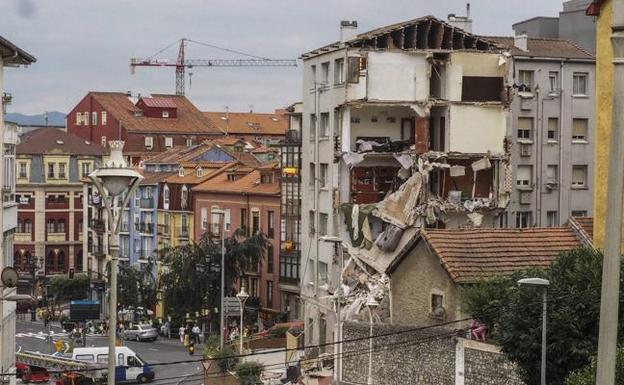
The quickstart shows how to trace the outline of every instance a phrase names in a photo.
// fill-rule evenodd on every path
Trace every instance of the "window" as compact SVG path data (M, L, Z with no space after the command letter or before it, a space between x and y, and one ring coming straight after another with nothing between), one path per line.
M273 175L270 173L262 173L261 176L261 184L271 184L273 181Z
M148 149L152 149L153 147L153 137L151 136L146 136L145 139L145 147Z
M322 163L320 165L320 174L319 179L320 187L323 188L327 188L327 184L328 164Z
M443 317L445 312L444 307L444 298L442 294L431 294L431 306L430 311L432 315L439 317Z
M310 70L311 81L313 85L315 84L316 80L316 65L311 65Z
M82 123L82 114L81 112L77 112L76 115L76 125L80 126Z
M310 114L310 140L315 140L316 136L316 129L317 119L315 114Z
M519 84L525 88L520 90L523 91L531 92L531 91L533 87L534 75L534 71L530 70L519 70Z
M83 117L83 118L85 125L88 125L90 121L90 116L89 112L84 112Z
M27 177L27 163L25 162L20 162L19 164L19 168L18 177L21 179L26 179Z
M181 217L181 227L182 233L186 234L188 230L188 218L187 214L182 214Z
M253 297L258 297L258 279L256 278L251 278L250 281L250 296Z
M102 136L101 139L101 143L102 147L106 147L107 145L107 140L106 136Z
M165 137L165 146L166 148L170 148L173 147L173 138L171 137Z
M24 232L27 233L32 233L32 223L30 219L25 219L24 222Z
M558 118L554 117L556 118L548 118L547 135L547 140L550 142L556 142L558 139L558 132L559 122Z
M247 209L244 209L244 208L240 210L240 219L241 227L246 233L249 226L248 220L249 218Z
M57 223L56 230L57 233L64 233L65 231L65 220L63 219L59 219Z
M550 90L551 92L555 92L559 90L560 86L559 85L559 72L555 71L550 71L549 74L549 80Z
M274 269L274 250L273 245L269 243L267 247L267 273L273 273Z
M532 214L529 210L524 212L517 212L516 215L516 227L519 228L526 228L532 226Z
M321 82L323 85L327 85L329 82L329 62L325 62L321 64Z
M529 117L518 117L518 127L517 131L518 139L532 140L533 124L533 118Z
M335 60L334 71L334 84L339 85L344 83L344 59L340 58L342 59L337 59Z
M285 256L283 254L280 258L280 277L284 278L297 279L299 278L299 261L298 257Z
M319 235L323 236L327 235L328 215L329 214L324 213L320 213L319 216Z
M255 234L259 232L260 230L260 213L261 212L253 210L255 211L252 211L252 234Z
M547 227L554 227L559 226L558 212L556 211L547 211Z
M90 163L89 163L86 162L81 164L81 173L82 177L86 177L89 175L90 171Z
M558 166L556 165L547 165L546 170L546 183L557 183L558 179Z
M309 184L312 188L315 184L316 174L315 165L316 167L315 163L310 163L310 169L309 167L310 173L309 180Z
M169 118L169 112L167 111L162 111L162 118Z
M187 138L186 141L186 146L189 147L193 146L193 139L191 138Z
M267 281L267 288L266 286L267 294L267 307L272 308L273 306L273 281Z
M348 72L347 77L349 83L358 83L361 72L367 70L367 62L365 57L348 57Z
M200 219L201 223L200 225L202 230L206 230L208 227L208 208L206 207L202 207L201 210L201 214Z
M319 283L322 285L326 283L327 283L328 275L328 267L327 263L323 262L318 262L319 268L318 275Z
M578 96L583 96L587 95L587 82L588 74L586 73L574 73L573 76L573 95Z
M268 211L267 214L267 235L269 238L273 238L275 234L275 227L274 223L275 219L275 212L273 211Z
M532 166L523 165L519 165L517 168L516 184L517 188L522 189L530 189L532 186Z
M66 177L65 169L66 165L65 163L59 163L59 178L61 179L65 179Z
M221 218L220 214L216 214L212 212L220 209L219 208L218 206L212 206L211 209L211 232L216 235L221 233L221 228L220 230L221 222Z
M329 135L329 113L321 113L320 116L320 121L319 134L321 138L328 137Z
M315 212L311 210L309 212L309 232L310 234L314 234L315 232Z
M165 205L169 205L170 197L170 190L168 186L166 184L163 189L163 204Z
M231 227L231 210L229 209L225 209L224 219L225 225L225 231L230 231Z
M586 217L587 215L587 211L585 210L574 210L571 212L571 216L576 217Z
M92 125L96 126L98 123L98 116L97 112L94 112L91 114L92 118Z
M188 188L184 185L181 190L181 206L182 208L186 208L187 207L188 199Z
M203 176L203 171L202 167L198 167L196 170L196 177L198 177L198 178Z
M572 188L587 188L587 165L574 165L572 171Z
M572 142L586 142L588 133L588 119L575 118L573 119L572 136Z
M55 163L48 163L48 170L47 177L50 178L55 178Z
M106 111L102 111L101 114L101 121L102 125L106 125L107 123L107 113Z
M50 233L54 233L55 231L55 223L54 219L48 219L47 226L47 232Z
M146 186L144 192L145 190L145 198L150 199L153 197L152 190L152 186Z

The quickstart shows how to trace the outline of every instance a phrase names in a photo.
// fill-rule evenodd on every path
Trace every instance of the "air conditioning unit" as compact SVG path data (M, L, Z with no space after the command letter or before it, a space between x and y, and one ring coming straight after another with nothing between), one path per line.
M545 184L546 189L550 191L550 190L554 190L558 189L558 182L555 180L547 180Z
M520 156L523 157L530 157L532 154L532 146L529 144L520 144Z
M531 198L532 196L531 191L520 191L519 198L519 203L522 204L530 204L531 202Z

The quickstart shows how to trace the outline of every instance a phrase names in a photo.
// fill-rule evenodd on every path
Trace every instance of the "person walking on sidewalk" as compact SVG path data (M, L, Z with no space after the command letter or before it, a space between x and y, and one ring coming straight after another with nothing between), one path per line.
M184 344L184 340L185 328L182 324L179 329L179 335L180 341L183 345Z
M200 335L201 331L198 325L196 324L195 324L192 329L193 338L194 338L196 344L200 344Z

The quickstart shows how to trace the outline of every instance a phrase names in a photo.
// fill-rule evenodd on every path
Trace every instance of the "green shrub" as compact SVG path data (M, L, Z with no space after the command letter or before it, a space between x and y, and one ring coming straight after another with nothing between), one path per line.
M565 385L595 385L596 383L597 362L595 357L593 357L589 365L568 375L565 381ZM620 347L617 352L616 365L616 378L615 385L624 385L624 348Z
M249 361L238 364L234 369L234 370L239 380L240 385L253 385L261 383L260 374L261 376L263 366L258 362L252 361Z
M274 327L269 330L269 338L285 338L287 332L289 328L288 326L276 326L278 327Z
M236 356L236 352L229 346L224 346L224 348L220 350L215 350L208 356L211 358L216 360L222 372L230 371L236 366L239 360Z

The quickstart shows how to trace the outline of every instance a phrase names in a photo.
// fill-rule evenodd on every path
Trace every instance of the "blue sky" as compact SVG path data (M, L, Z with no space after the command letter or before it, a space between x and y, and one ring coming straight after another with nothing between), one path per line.
M14 100L8 111L34 114L49 110L69 111L88 91L129 91L147 93L171 93L175 91L174 69L140 68L134 76L130 74L128 58L148 56L182 37L272 58L296 58L302 53L338 39L340 19L357 20L361 31L430 14L444 19L448 13L465 14L465 1L447 0L431 1L415 0L3 0L0 15L0 34L37 57L37 63L25 69L8 68L5 72L5 91L13 94ZM201 110L222 110L227 106L233 111L271 111L301 99L301 68L195 68L190 91L187 84L187 95ZM560 0L472 0L471 15L474 19L473 32L481 34L510 35L512 23L535 16L556 16L562 7ZM231 58L231 55L200 46L191 46L187 49L186 58ZM176 58L177 51L172 48L161 57Z

